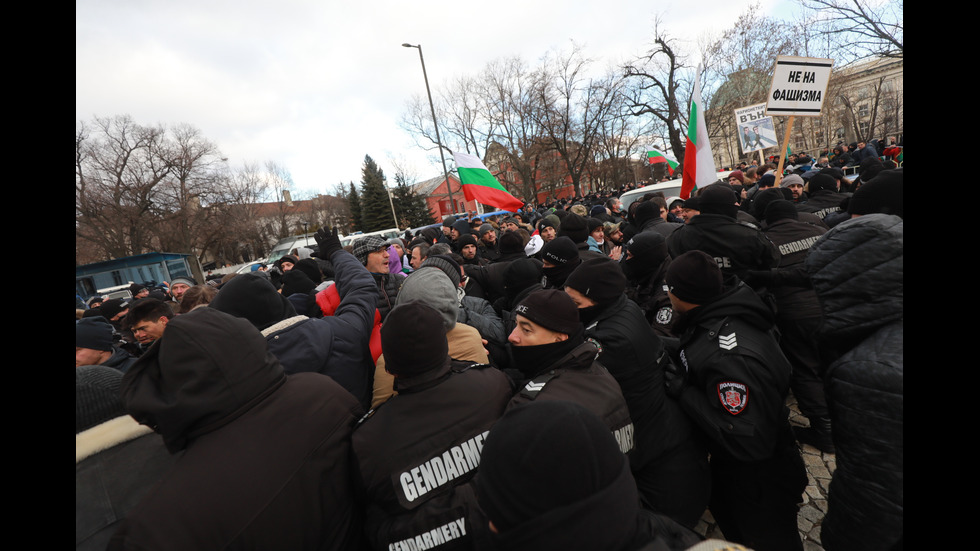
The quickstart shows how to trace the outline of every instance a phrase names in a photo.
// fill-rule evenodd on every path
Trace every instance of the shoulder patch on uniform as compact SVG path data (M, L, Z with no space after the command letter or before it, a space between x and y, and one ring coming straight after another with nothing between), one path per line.
M748 396L748 390L745 384L729 381L718 383L717 390L719 399L724 408L732 415L736 415L744 411L747 404Z
M586 339L586 341L591 343L595 346L597 351L595 356L596 358L601 354L603 350L603 346L602 345L597 339L591 337Z
M672 317L673 311L671 307L664 307L657 311L656 320L658 324L665 325L669 325L671 321Z
M728 335L719 335L718 342L721 349L727 350L731 350L737 346L736 337L735 333L733 332Z

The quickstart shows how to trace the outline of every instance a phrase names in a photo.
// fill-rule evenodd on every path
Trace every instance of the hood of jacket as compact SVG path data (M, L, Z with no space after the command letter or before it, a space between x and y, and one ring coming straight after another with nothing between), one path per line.
M845 336L860 337L883 325L902 318L904 313L903 236L903 218L886 214L870 214L842 222L821 237L810 249L805 262L805 266L819 300L824 318L821 333L823 337Z
M140 358L124 376L121 388L121 397L127 410L136 420L161 434L169 451L174 453L185 448L194 438L217 429L242 415L284 383L287 377L277 359L268 353L266 340L250 322L211 308L200 308L172 319L163 335Z

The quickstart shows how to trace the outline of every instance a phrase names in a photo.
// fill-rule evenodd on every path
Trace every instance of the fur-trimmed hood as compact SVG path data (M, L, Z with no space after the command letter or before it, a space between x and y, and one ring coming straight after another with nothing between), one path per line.
M140 424L132 417L128 415L123 415L76 434L76 464L91 456L115 446L153 432L149 427Z

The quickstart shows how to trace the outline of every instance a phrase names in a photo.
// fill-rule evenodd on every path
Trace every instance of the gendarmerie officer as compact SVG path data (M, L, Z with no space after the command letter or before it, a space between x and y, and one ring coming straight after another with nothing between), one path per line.
M472 549L488 524L476 508L470 483L478 467L484 438L492 425L502 414L511 394L509 379L499 370L482 365L460 367L450 360L442 316L433 308L420 302L409 302L393 308L381 330L387 370L395 376L396 395L368 413L354 431L353 446L356 494L366 508L365 529L372 548L377 550L443 549Z
M736 195L729 184L714 184L705 188L698 197L700 213L689 220L687 224L673 232L666 240L671 258L675 258L688 251L697 250L705 252L714 259L721 270L726 275L733 274L744 280L746 270L767 270L778 266L779 258L777 250L759 229L753 225L739 222L736 218L739 208L736 202Z
M523 376L516 393L508 405L508 409L533 401L561 400L575 402L587 408L602 419L614 436L624 454L631 455L634 448L634 428L626 401L616 380L605 367L595 361L599 351L593 342L586 341L576 305L566 293L555 289L544 289L530 293L516 308L516 325L509 337L515 367Z
M723 276L713 257L701 251L691 251L674 259L665 277L675 312L679 317L676 327L680 336L676 371L669 373L667 379L668 392L678 397L685 411L705 435L711 455L712 493L709 507L726 538L760 551L803 549L796 523L798 510L807 481L806 471L788 421L788 409L785 404L792 369L773 336L773 315L755 292L736 278L728 278L729 286L723 285Z
M606 366L621 388L636 430L636 449L630 456L632 470L645 506L653 511L667 515L681 524L693 529L703 514L710 496L710 477L706 450L696 437L696 429L687 418L676 401L667 396L664 386L664 365L669 362L663 343L647 322L639 307L625 296L626 277L611 258L586 260L566 279L565 290L579 309L578 314L584 325L586 338L600 345L599 362ZM633 238L639 239L646 234L642 233Z

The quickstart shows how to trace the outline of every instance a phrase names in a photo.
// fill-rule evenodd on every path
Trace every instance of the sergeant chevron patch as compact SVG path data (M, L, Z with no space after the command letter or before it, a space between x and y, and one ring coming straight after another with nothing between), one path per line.
M524 389L531 392L539 391L547 384L544 382L538 383L532 380L527 383Z
M720 348L727 350L731 350L737 346L736 337L734 332L728 335L719 335L719 344Z

